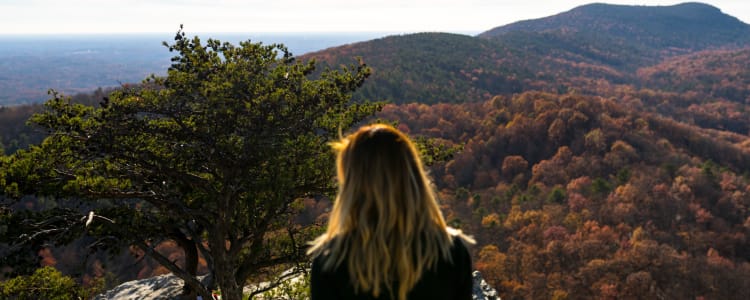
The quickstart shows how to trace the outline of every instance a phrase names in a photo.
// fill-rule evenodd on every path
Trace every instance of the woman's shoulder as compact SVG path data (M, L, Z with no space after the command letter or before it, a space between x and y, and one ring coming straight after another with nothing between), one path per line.
M474 244L475 242L472 237L468 236L460 230L448 227L447 230L452 240L451 253L451 259L453 263L457 265L470 263L471 258L468 250L468 246Z
M344 255L343 253L338 253L334 254L333 248L337 245L335 244L342 242L342 237L338 236L322 242L318 245L317 249L311 253L312 259L312 265L313 269L331 271L334 266L338 266L342 264L342 261L346 261L346 257L338 257Z
M454 245L458 244L465 248L466 246L475 244L475 240L470 236L466 234L459 229L456 229L451 227L447 227L446 230L451 238L452 240L452 244Z

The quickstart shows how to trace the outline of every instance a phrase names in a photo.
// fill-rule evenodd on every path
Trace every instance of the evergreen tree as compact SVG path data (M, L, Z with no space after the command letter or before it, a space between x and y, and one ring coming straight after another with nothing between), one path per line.
M97 107L74 104L69 99L53 92L44 112L33 117L31 121L49 130L50 134L41 145L22 150L4 160L0 181L6 197L16 199L27 194L53 194L66 199L85 199L84 210L58 208L56 214L36 214L43 224L58 224L68 236L83 233L98 237L99 245L114 248L127 244L135 245L186 282L186 293L198 294L209 300L211 289L220 288L224 299L240 299L246 279L261 268L304 259L304 230L293 226L290 215L295 200L327 194L333 191L333 156L327 144L341 132L374 113L381 105L351 102L351 93L361 86L370 71L363 63L337 71L327 70L314 77L314 62L298 63L283 45L242 42L237 46L210 39L204 45L198 37L189 39L180 28L172 44L163 43L176 54L165 78L152 76L137 86L126 86L110 95ZM154 249L163 240L174 240L185 251L186 263L180 266ZM31 225L42 223L25 222L22 238L17 238L14 244L37 243L49 229ZM204 257L212 276L206 285L196 278L199 253ZM19 224L35 217L12 218L13 210L3 218Z

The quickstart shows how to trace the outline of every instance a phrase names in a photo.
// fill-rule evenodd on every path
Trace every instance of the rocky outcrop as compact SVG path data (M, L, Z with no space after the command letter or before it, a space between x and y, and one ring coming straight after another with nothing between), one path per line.
M126 282L106 292L95 297L94 300L117 299L177 299L182 292L182 288L184 281L171 273L167 274L144 279Z
M480 271L475 271L472 273L473 281L473 300L500 300L497 291L488 284L486 282L481 275Z
M124 299L179 299L179 296L182 291L183 280L170 273L154 277L126 282L94 298L95 300ZM489 286L482 277L479 271L473 271L473 300L500 300L495 289Z

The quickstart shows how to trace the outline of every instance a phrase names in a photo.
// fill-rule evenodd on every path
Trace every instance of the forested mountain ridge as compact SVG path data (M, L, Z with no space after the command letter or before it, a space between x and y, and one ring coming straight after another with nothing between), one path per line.
M585 5L555 16L515 23L490 30L475 37L441 33L423 33L389 37L332 48L304 55L303 58L317 58L323 65L332 67L351 62L351 56L360 56L374 71L372 78L356 95L361 98L386 99L395 103L419 102L424 103L477 101L487 99L489 95L514 93L523 90L543 90L553 92L565 92L571 89L590 94L598 94L604 80L608 84L620 85L624 84L659 90L659 85L649 86L650 81L641 82L637 69L661 63L664 59L710 49L739 49L750 45L750 26L712 6L695 3L687 3L673 6L657 7L598 4Z
M373 70L374 74L358 93L362 98L377 99L386 99L398 102L462 102L499 93L513 93L521 90L520 82L512 77L528 77L532 71L520 60L505 60L497 54L502 50L516 53L518 50L490 40L484 40L464 35L444 33L418 33L400 36L391 36L366 42L352 44L303 55L302 59L314 58L324 66L335 68L342 64L351 63L353 57L361 57ZM429 99L424 95L433 95Z
M483 32L478 36L486 38L498 38L508 33L517 32L555 32L567 34L579 33L591 36L608 36L627 44L652 50L673 52L692 51L730 45L747 45L750 40L750 25L744 23L736 18L723 13L717 8L707 4L697 3L686 3L669 6L640 6L618 5L596 3L581 6L559 14L539 19L522 21L499 27Z
M692 91L715 97L721 97L735 102L744 103L750 95L750 89L746 88L750 85L750 49L741 49L739 50L713 51L704 51L668 59L656 65L642 68L638 72L643 84L659 88L663 90L681 93Z
M573 49L564 47L550 48L549 37L545 35L519 35L516 40L495 40L445 33L418 33L399 36L391 36L380 39L333 48L303 55L301 59L315 59L324 67L336 68L341 65L351 63L354 56L361 57L373 70L373 75L355 96L361 99L386 100L396 103L418 102L425 103L445 103L468 102L486 99L496 94L509 94L531 89L565 92L571 86L590 88L591 78L603 78L613 82L627 82L631 76L608 65L603 65L578 53L577 46L573 45Z

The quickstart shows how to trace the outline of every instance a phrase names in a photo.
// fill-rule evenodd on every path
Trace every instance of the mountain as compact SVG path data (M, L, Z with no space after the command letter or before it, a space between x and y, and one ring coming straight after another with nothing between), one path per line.
M497 94L510 94L525 90L539 90L562 93L573 90L589 94L597 94L604 85L631 85L640 87L649 84L639 82L638 69L656 65L669 58L714 49L734 49L750 46L750 26L706 4L687 3L673 6L633 6L598 4L585 5L560 14L544 18L519 22L495 28L475 37L443 33L422 33L389 37L332 48L304 55L303 59L315 58L325 67L334 67L353 63L352 57L359 56L374 70L373 76L355 97L376 100L386 99L395 103L419 102L424 103L480 101Z
M665 53L691 52L698 50L728 46L747 45L750 41L750 26L710 5L699 3L687 3L670 6L636 6L601 4L597 3L577 7L569 11L552 16L539 19L522 21L495 28L480 34L484 38L499 38L508 33L519 32L541 33L546 32L611 38L622 43Z
M495 94L517 92L521 90L520 82L512 78L532 76L522 60L507 60L503 57L519 55L518 50L495 41L479 39L470 36L445 33L418 33L406 35L392 36L365 42L346 45L304 55L302 59L316 59L325 67L335 68L354 63L353 57L361 57L373 70L373 75L358 93L358 97L377 100L386 99L397 101L417 101L429 103L442 102L462 102Z
M632 76L610 65L602 64L602 60L615 60L603 49L591 54L573 42L545 34L531 35L519 35L512 38L489 39L446 33L419 33L387 37L366 42L352 44L303 55L301 59L316 59L323 68L334 68L355 63L354 57L361 57L365 63L373 69L373 75L355 96L360 99L381 100L386 99L395 103L415 102L428 103L451 103L483 100L497 94L510 94L531 89L564 92L573 87L591 89L591 78L604 79L617 83L630 82ZM618 58L612 65L625 64L627 59Z

